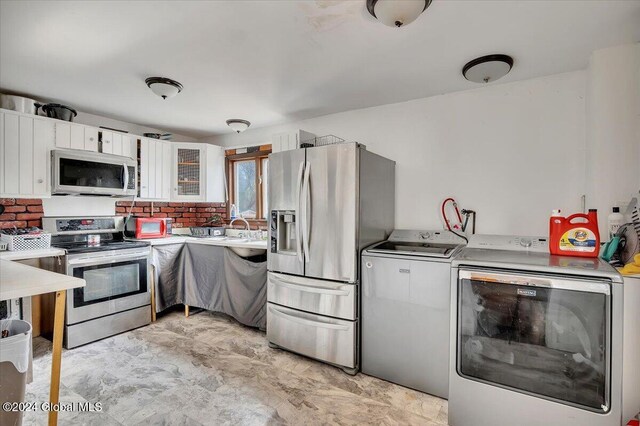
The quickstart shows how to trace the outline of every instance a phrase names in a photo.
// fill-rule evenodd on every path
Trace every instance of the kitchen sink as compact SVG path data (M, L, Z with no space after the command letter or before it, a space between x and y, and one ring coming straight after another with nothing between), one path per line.
M265 249L250 248L244 247L229 247L232 251L241 257L245 258L254 256L266 253ZM248 240L243 240L246 241Z

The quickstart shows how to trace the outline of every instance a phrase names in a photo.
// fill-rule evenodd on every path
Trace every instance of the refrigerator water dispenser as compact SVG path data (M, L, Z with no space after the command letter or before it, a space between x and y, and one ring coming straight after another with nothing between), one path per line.
M270 251L273 253L296 255L297 251L296 218L295 211L283 210L273 210L271 213L271 232Z

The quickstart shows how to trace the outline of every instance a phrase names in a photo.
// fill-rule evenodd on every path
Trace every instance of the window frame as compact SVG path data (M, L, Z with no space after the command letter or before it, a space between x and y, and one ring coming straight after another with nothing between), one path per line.
M235 176L235 163L241 161L254 160L256 167L256 218L245 218L249 223L266 224L266 212L263 211L263 201L267 194L263 194L263 186L261 181L263 174L263 160L267 158L271 152L271 148L269 145L269 149L255 151L247 153L226 155L225 160L226 175L229 189L228 195L227 212L227 221L231 221L230 209L233 204L237 204L235 198L235 187L236 183Z

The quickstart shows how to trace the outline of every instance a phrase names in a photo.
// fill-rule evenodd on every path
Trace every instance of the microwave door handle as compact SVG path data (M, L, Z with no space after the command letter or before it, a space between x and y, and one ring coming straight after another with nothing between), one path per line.
M129 176L128 169L126 163L123 163L123 178L124 176L123 183L123 191L127 192L126 191L128 187Z

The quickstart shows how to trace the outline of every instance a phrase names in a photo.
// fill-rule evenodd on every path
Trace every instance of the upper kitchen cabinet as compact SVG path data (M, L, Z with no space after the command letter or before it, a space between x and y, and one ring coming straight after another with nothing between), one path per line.
M209 144L205 144L206 162L205 174L206 178L206 188L205 201L210 202L226 202L226 185L225 162L224 149L218 146Z
M301 143L308 140L315 138L314 134L301 130L297 130L292 132L285 132L272 135L272 152L278 152L290 150L299 148Z
M222 148L214 145L199 143L172 143L173 153L173 167L171 200L180 201L194 201L225 202L224 169L224 158Z
M98 142L99 138L98 133L98 129L93 127L68 122L56 121L55 124L55 148L76 149L98 152Z
M171 197L172 148L170 142L154 139L140 138L139 179L139 194L141 199L161 201L168 201Z
M171 197L173 200L186 201L205 201L205 146L197 143L173 143L173 185Z
M27 198L50 197L50 164L49 157L55 143L55 124L52 120L32 115L27 115L0 109L0 197Z
M101 152L110 154L123 156L133 158L135 158L136 154L135 144L137 139L130 135L112 131L100 130L100 140Z

